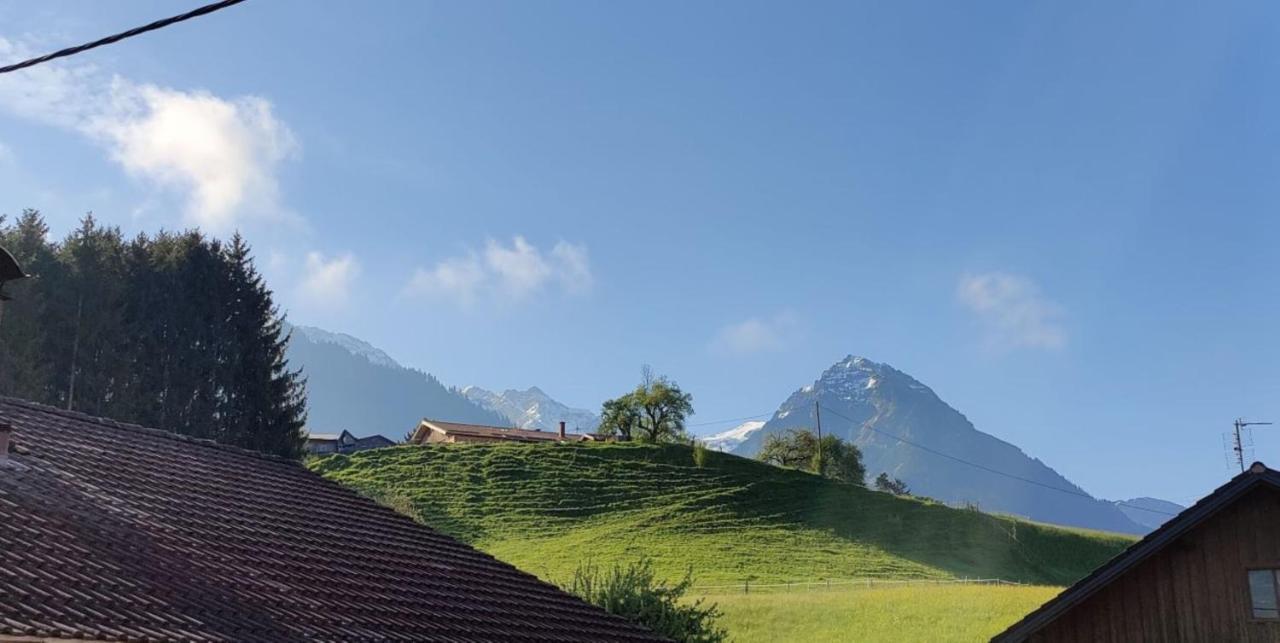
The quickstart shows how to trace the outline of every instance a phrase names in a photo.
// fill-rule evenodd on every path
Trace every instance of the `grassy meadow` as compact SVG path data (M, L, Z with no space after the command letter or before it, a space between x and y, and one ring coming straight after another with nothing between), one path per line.
M707 594L705 599L718 605L724 614L719 622L728 629L732 640L738 643L801 641L880 642L920 641L941 642L969 642L986 641L1059 592L1062 588L1043 586L912 585L884 588L837 588L806 591Z
M1048 585L1068 584L1133 542L1130 537L1058 528L876 492L715 452L705 467L696 467L687 445L601 444L480 444L395 447L313 460L309 466L329 478L355 488L495 556L553 582L565 581L584 558L603 565L650 557L659 576L676 579L691 569L697 585L859 578L932 579L985 577Z

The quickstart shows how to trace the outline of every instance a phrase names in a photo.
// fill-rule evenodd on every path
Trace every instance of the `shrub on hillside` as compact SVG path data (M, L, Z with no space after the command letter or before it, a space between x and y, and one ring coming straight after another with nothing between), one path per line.
M908 495L910 491L906 483L895 477L891 478L887 473L883 472L875 480L875 488L879 491L890 493L897 495Z
M691 604L681 601L693 581L688 573L681 582L671 585L656 580L650 559L643 559L625 566L616 563L607 573L590 563L580 564L566 590L612 613L649 628L659 635L678 642L697 643L717 643L727 640L727 631L716 626L716 620L721 614L715 605L704 606L701 599Z
M709 462L710 458L710 451L701 441L695 440L692 446L692 455L695 465L699 468L705 468Z

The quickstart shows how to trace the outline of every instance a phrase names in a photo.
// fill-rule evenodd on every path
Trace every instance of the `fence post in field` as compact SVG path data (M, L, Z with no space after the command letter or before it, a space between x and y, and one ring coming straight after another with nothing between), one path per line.
M744 581L744 594L749 594L749 580L745 580L747 581Z

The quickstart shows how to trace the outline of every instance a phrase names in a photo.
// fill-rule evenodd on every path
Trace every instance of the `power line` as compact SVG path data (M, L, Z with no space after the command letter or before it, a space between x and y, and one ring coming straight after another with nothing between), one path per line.
M52 53L9 65L0 68L0 74L12 72L56 59L81 53L102 46L115 43L128 38L166 27L173 24L204 15L238 4L245 0L222 0L222 1L203 6L183 14L160 20L88 43L63 49Z
M731 418L720 420L710 421L685 425L686 428L690 428L702 426L706 426L718 424L724 424L732 422L739 422L772 415L772 412L766 412L737 418Z
M988 472L1048 489L1093 500L1098 500L1087 493L1066 489L1002 471L939 451L891 433L863 424L863 428L886 436L908 445L947 459L974 467ZM1132 509L1171 516L1178 514L1116 501L1115 505L1127 507ZM856 424L857 422L828 407L822 407L827 408L828 412Z

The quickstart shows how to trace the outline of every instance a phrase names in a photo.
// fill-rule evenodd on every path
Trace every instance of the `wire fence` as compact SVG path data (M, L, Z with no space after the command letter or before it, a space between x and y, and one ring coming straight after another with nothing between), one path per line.
M1025 583L996 578L926 579L895 579L866 578L862 579L841 579L763 583L744 581L740 583L712 585L697 585L690 588L690 592L707 594L718 593L787 592L817 591L838 588L885 588L899 586L922 585L930 586L961 585L1023 586Z

